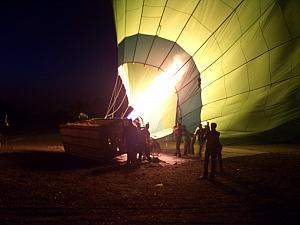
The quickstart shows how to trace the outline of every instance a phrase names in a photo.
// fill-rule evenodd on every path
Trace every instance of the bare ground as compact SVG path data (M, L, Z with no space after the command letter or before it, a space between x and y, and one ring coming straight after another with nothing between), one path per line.
M218 174L215 181L205 181L199 180L202 168L202 162L192 157L181 159L176 158L171 155L170 150L164 150L161 157L167 163L143 163L139 168L131 169L126 167L122 159L109 163L102 163L85 160L65 154L56 136L37 136L16 140L0 151L0 224L70 224L74 225L91 224L300 224L300 153L299 146L289 145L242 146L224 147L224 165L226 173L222 175ZM172 150L173 146L167 148Z

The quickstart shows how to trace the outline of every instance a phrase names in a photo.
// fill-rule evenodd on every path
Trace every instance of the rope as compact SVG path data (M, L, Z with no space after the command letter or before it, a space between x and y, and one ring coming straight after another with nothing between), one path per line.
M119 78L117 77L115 88L114 87L112 98L113 99L112 102L109 107L106 114L105 118L107 118L109 116L114 114L118 109L116 111L114 108L117 100L122 89L122 85L123 86L121 82L119 82ZM118 89L117 93L116 95L116 91ZM112 111L114 112L111 112Z
M130 106L128 105L125 111L121 114L121 118L123 119L125 114L126 114Z
M118 82L119 76L117 76L114 86L113 90L109 103L105 116L105 118L111 109L112 100L113 100L115 93L116 87Z
M115 106L117 100L122 89L122 83L119 84L119 85L117 94L114 96L114 102L113 100L112 106L110 110L112 110Z
M120 109L124 102L126 98L126 94L125 94L120 104L117 108L118 109L116 109L111 113L104 118L107 118L112 116L113 119L114 114Z

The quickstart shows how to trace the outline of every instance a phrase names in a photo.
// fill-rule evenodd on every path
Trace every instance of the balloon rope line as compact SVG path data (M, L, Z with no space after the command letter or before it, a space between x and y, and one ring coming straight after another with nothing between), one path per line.
M190 20L193 16L193 15L196 10L198 6L201 1L202 0L199 0L197 4L194 8L193 11L186 22L184 26L180 32L178 36L175 41L174 41L172 46L166 56L162 62L159 67L163 67L162 66L165 62L168 57L175 46L175 45L179 39L182 34L184 30L188 24Z
M267 52L268 52L274 48L270 49L269 49L253 58L242 64L236 68L230 71L225 74L224 74L218 78L206 85L207 86L202 87L202 90L206 88L213 83L222 78L228 74L236 70L242 66L247 64L247 63L256 59ZM209 65L204 69L201 72L201 73L205 71L212 65L221 58L224 54L228 52L228 51L239 39L238 39L228 48L229 49L225 51L215 60ZM260 17L252 23L249 27L241 36L243 36L252 26L254 24L258 21L261 17ZM186 84L188 84L198 77L199 76L195 76ZM287 41L275 47L275 48L286 43L289 42ZM262 13L262 15L268 10L271 5ZM191 56L193 57L200 49L199 49ZM183 89L186 85L185 85L179 89L179 90ZM211 38L211 36L207 39L207 40ZM224 21L228 19L227 17ZM290 41L294 39L294 38L290 40L289 41ZM200 46L200 47L201 48L203 45ZM218 30L219 28L215 29ZM190 59L186 62L187 63ZM180 67L179 71L181 69ZM178 71L175 73L176 74Z
M216 29L206 40L195 52L195 53L192 54L182 65L172 76L175 76L195 55L208 41L219 29L233 14L240 6L245 0L244 0L240 2L234 9L224 20Z
M114 110L115 105L120 93L122 88L122 83L118 82L116 89L117 91L118 89L117 94L114 94L113 99L113 101L109 109L107 114Z
M285 45L289 42L291 42L297 39L299 39L300 36L297 37L293 38L292 38L287 41L284 42L265 51L251 59L245 62L239 66L226 73L225 73L221 76L209 83L205 86L202 89L202 90L205 89L211 85L215 82L229 74L243 66L248 64L249 62L253 61L258 58L267 53L268 53L276 48L280 47L281 46ZM272 83L271 81L270 83Z
M125 114L126 114L130 106L129 107L129 103L125 111L121 114L121 118L123 119Z
M166 6L168 2L168 0L167 0L163 9L163 11L161 15L160 20L158 24L157 31L156 29L156 34L152 40L151 46L149 50L145 61L144 66L148 64L147 63L150 53L152 50L154 43L155 40L158 35L158 34L160 31L161 27L161 23L163 16L165 12Z
M117 94L115 96L114 100L112 104L113 108L111 110L115 111L114 108L116 104L117 100L122 89L122 84L121 82L118 88L117 87L118 91Z
M105 116L105 118L106 118L110 111L112 107L112 102L116 91L116 87L118 82L119 76L117 76L116 79L113 90L109 103Z
M144 6L145 0L143 0L142 8L141 13L139 24L138 33L139 34L141 26L141 22L143 17ZM139 35L135 36L137 37L136 40L134 51L133 58L133 62L136 54L136 52L137 46L139 38Z
M111 117L111 115L113 119L113 116L119 109L120 109L124 102L126 98L126 94L125 94L121 102L117 108L118 109L116 109L111 113L109 115L108 114L106 118L109 117Z

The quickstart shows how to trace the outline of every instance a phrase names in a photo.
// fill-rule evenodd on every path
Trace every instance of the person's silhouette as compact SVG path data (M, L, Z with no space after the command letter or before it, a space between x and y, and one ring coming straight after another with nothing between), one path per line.
M217 131L216 130L217 124L215 123L211 123L211 130L207 132L206 138L207 140L206 146L205 157L203 172L203 176L200 178L205 179L207 179L208 177L208 167L209 159L211 159L211 170L209 178L211 179L214 179L216 171L216 159L218 155L219 152L221 153L222 146L219 139L220 133Z

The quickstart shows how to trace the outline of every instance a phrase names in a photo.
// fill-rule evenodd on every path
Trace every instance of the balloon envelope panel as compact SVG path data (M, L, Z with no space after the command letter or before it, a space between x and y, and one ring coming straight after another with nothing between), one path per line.
M300 82L299 78L300 70L300 29L298 23L300 19L300 2L296 0L279 1L273 0L201 0L167 0L135 0L131 1L119 0L113 0L118 44L119 48L119 66L130 63L140 63L147 70L147 66L157 68L157 76L168 69L176 57L179 57L183 75L175 84L176 95L171 100L175 114L169 112L165 115L172 115L173 125L176 118L182 120L192 131L199 121L213 121L217 123L223 137L238 137L250 135L270 130L300 118ZM129 70L127 76L137 77L136 72ZM167 125L166 129L172 128Z

